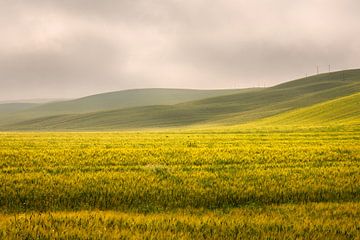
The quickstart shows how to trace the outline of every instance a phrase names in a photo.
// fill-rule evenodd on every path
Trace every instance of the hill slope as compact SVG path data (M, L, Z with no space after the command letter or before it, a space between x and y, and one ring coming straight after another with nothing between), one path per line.
M360 123L360 93L356 93L349 96L343 97L328 101L308 107L303 108L295 110L257 121L253 124L262 125L316 125L314 126L323 125L329 125L333 124L340 125L344 124L359 125Z
M0 105L0 114L5 114L12 113L25 110L38 106L40 104L34 103L3 103L1 104Z
M84 114L60 115L34 119L5 126L1 129L32 130L96 130L129 129L185 126L197 124L207 124L230 125L245 123L270 116L319 103L360 92L360 70L349 70L327 74L322 74L278 85L274 87L263 89L253 92L246 92L173 105L166 105L138 107Z
M45 104L32 109L31 112L38 113L50 113L54 114L73 113L84 113L117 109L153 105L168 105L177 104L183 102L198 100L205 98L215 97L217 96L226 95L255 90L256 89L236 89L214 90L203 90L181 89L134 89L132 90L127 90L93 95L82 98L66 101Z
M16 104L8 105L9 107L6 112L5 109L2 113L0 104L0 125L28 120L36 118L54 116L64 114L73 114L86 113L143 106L158 105L169 105L206 98L207 98L244 92L250 92L257 91L262 88L253 88L249 89L234 89L212 90L175 89L140 89L126 90L99 94L71 100L52 102L20 108Z

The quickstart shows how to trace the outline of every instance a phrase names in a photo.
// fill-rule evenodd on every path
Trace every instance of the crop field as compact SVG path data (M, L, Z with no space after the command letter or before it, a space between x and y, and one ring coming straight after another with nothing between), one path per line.
M202 131L115 132L23 133L0 133L0 238L19 239L87 238L132 239L199 239L292 238L315 239L319 238L360 239L360 144L360 132L356 129L319 128L282 131L269 129L226 131L222 130Z

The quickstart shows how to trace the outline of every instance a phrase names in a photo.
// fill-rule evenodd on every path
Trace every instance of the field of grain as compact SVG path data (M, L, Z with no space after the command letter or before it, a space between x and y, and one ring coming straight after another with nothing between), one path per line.
M157 239L204 239L257 237L292 238L314 238L321 237L360 238L360 227L357 221L360 215L360 132L355 129L342 130L321 128L316 130L303 129L288 131L267 130L209 131L136 132L104 133L0 133L0 238L98 238L102 237L132 239L152 238Z

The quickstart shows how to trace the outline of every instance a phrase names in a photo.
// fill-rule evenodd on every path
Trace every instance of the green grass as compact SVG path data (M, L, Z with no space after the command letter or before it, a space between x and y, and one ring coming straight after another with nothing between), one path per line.
M311 126L318 126L341 125L360 125L360 92L352 95L328 101L308 107L292 111L277 115L276 116L260 120L249 124L260 126L271 125L269 126L284 125Z

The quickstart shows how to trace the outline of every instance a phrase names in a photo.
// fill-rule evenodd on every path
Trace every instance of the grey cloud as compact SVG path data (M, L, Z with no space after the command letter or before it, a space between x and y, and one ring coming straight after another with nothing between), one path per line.
M83 17L90 21L96 20L109 21L124 21L127 23L133 22L134 23L139 22L143 24L165 21L166 19L171 17L176 12L175 1L151 0L152 1L144 0L105 0L101 1L95 0L35 0L23 3L26 7L35 8L44 8L49 11L58 12L62 12L68 15L74 15L78 17Z
M41 87L41 92L46 91L55 92L60 98L62 92L76 92L78 89L85 90L93 89L92 92L97 88L103 91L102 86L108 86L115 83L121 79L122 64L126 64L127 52L113 43L95 36L83 35L85 36L73 36L71 39L58 42L56 48L44 49L28 49L9 54L0 54L0 72L1 86L10 87L15 91L25 91L21 89L26 85L26 91L30 92L32 91L37 92ZM125 78L121 80L127 81Z
M359 0L306 0L302 1L282 0L216 0L212 1L202 0L185 1L173 0L33 0L0 0L0 100L12 98L75 97L93 93L130 88L153 87L224 88L233 87L235 81L242 87L250 87L264 81L269 85L314 73L318 64L324 71L329 63L336 69L358 67L360 55Z
M235 42L219 44L220 43L207 44L192 41L187 44L179 46L178 59L181 62L188 62L200 69L200 71L208 71L214 74L221 73L226 78L222 81L229 82L236 80L240 86L249 86L249 82L255 85L260 82L273 85L282 81L287 81L295 77L302 77L306 74L314 74L318 64L321 71L328 71L328 64L337 69L345 68L353 63L356 63L360 52L358 47L358 51L354 51L355 47L335 43L328 46L324 46L313 43L295 43L281 44L277 42L265 41L258 41L242 43Z

